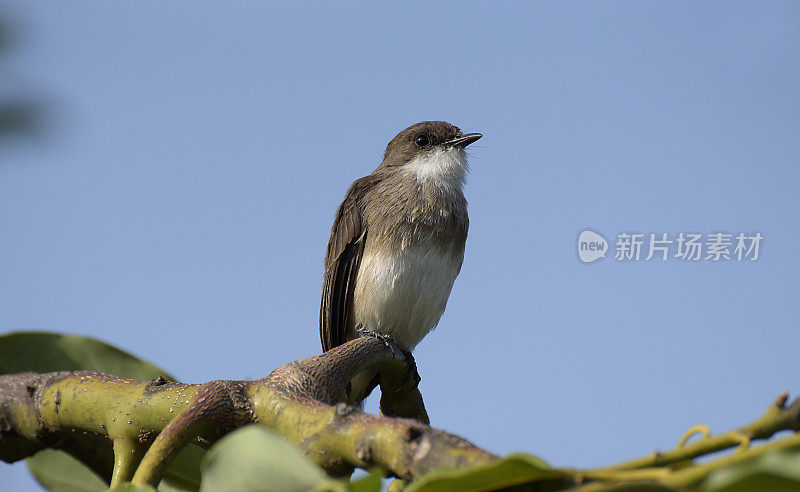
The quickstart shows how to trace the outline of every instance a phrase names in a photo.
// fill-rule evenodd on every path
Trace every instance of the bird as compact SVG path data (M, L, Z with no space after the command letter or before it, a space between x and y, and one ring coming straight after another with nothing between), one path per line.
M422 339L436 327L445 309L452 288L462 266L469 223L466 200L462 191L469 171L465 147L483 137L481 133L464 133L458 127L443 121L422 121L402 130L388 143L381 163L372 173L353 182L336 212L325 256L324 277L319 319L319 333L324 352L358 337L369 334L390 338L409 354ZM354 394L352 399L357 400L366 395Z

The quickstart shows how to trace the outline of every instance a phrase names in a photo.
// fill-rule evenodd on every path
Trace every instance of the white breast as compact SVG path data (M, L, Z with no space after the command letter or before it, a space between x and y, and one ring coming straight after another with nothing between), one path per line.
M389 256L380 252L375 248L367 248L362 258L356 282L354 297L354 325L361 324L367 329L391 335L410 350L428 333L435 328L444 310L454 282L460 270L462 257L442 253L438 250L420 245L405 248L395 255Z

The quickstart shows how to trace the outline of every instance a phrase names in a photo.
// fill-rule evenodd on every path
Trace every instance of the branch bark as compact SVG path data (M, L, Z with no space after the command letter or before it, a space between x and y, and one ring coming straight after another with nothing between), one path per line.
M738 429L713 437L705 426L693 426L673 449L608 467L591 470L546 469L536 462L503 460L454 435L430 427L414 373L413 364L398 348L379 339L363 337L320 355L283 365L265 378L253 381L214 381L198 385L169 382L160 377L150 381L137 381L86 371L0 375L0 460L11 462L23 459L46 447L66 450L115 485L125 482L156 485L176 455L190 442L207 448L227 432L249 423L264 425L287 439L332 475L347 475L356 467L377 467L410 482L438 467L454 468L487 465L463 471L467 474L501 473L504 485L532 484L555 487L545 481L557 477L558 487L577 486L584 491L611 491L624 484L648 483L682 490L701 483L716 470L777 450L800 450L800 399L788 405L786 393L780 396L759 419ZM379 381L383 416L368 415L346 402L347 382L356 377ZM737 452L697 464L693 459L736 446ZM755 447L751 443L787 430L796 434ZM689 436L702 431L703 438L687 444ZM433 473L431 480L442 480Z
M407 377L411 369L403 352L389 343L364 336L325 353L281 366L264 379L249 381L213 381L199 385L169 382L161 378L150 381L133 381L91 371L27 373L0 376L0 458L7 463L23 459L46 447L66 450L115 485L126 482L157 485L173 458L190 442L207 447L232 430L249 423L263 424L298 446L312 460L334 475L347 475L356 467L379 466L402 479L413 480L434 468L468 466L494 461L497 457L459 437L430 427L416 379ZM344 401L348 380L363 373L377 376L382 392L381 407L384 417L366 414Z

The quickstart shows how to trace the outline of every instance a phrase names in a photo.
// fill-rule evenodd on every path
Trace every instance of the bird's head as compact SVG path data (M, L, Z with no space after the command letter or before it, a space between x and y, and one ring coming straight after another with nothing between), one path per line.
M460 188L464 183L468 169L464 148L482 137L480 133L463 133L459 128L444 121L424 121L406 128L395 136L387 146L381 168L389 170L401 169L412 174L421 182L449 187L456 186Z

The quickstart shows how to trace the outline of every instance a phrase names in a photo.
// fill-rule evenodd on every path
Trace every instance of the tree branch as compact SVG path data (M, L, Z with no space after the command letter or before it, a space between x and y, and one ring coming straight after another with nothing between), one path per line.
M46 447L66 450L114 485L128 482L157 485L175 456L190 443L207 447L232 430L249 423L258 423L280 434L331 475L348 475L354 468L378 466L403 480L413 481L438 467L469 469L430 474L424 481L460 480L469 475L484 484L502 486L536 484L554 489L578 485L581 491L611 491L621 485L647 483L681 490L701 483L717 470L777 450L800 449L800 433L753 448L751 442L772 437L777 431L800 431L800 399L787 406L787 394L781 395L757 421L714 437L705 425L692 427L671 451L657 453L609 467L590 470L554 469L532 457L500 459L460 438L428 426L426 413L411 361L393 345L377 338L363 337L317 356L292 362L255 381L214 381L198 385L169 382L160 377L150 381L137 381L86 371L0 375L0 459L11 462L23 459ZM377 382L382 390L381 409L384 416L367 415L346 402L348 381L355 377ZM693 459L737 446L737 452L697 464ZM702 431L703 438L687 444L690 436Z
M674 449L664 453L656 452L644 457L608 467L576 473L578 480L588 480L593 482L577 489L583 492L612 490L614 484L645 481L680 489L699 483L711 473L724 467L748 460L772 451L787 449L800 449L800 434L795 434L791 437L775 441L752 448L751 444L753 440L768 439L778 432L786 430L797 432L800 428L800 399L796 399L787 407L788 393L783 393L770 405L762 416L753 422L740 428L715 436L704 426L696 426L687 431ZM734 447L738 447L735 453L704 463L688 465L692 459L728 449ZM689 437L701 431L704 436L699 440L689 444L685 444Z
M206 448L229 431L255 421L292 441L312 460L334 475L350 474L354 467L380 466L398 477L412 480L437 467L466 466L494 461L497 457L456 436L429 427L423 402L402 351L376 338L362 337L322 354L283 365L261 380L250 381L214 381L198 385L168 382L161 377L152 381L134 381L90 371L59 372L46 374L26 373L0 376L0 459L11 462L23 459L44 448L63 449L78 458L115 485L127 481L157 485L173 458L191 441ZM348 380L363 373L377 376L382 392L381 407L386 416L370 416L343 402ZM100 451L88 452L100 441L105 442Z

